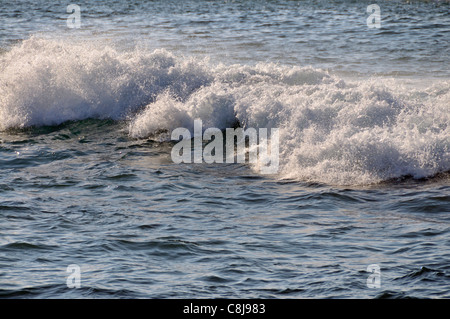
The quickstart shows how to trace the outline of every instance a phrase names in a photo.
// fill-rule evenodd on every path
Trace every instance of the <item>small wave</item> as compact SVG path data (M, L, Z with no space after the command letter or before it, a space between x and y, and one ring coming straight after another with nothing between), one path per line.
M418 299L418 297L411 296L406 294L406 293L399 291L391 291L387 290L378 294L375 298L378 299Z
M398 280L403 280L408 279L408 280L412 279L425 280L434 280L435 277L447 277L447 275L443 272L439 270L430 268L424 266L420 268L420 269L412 271L406 275L402 277L398 278L395 279Z
M407 86L399 79L384 78L352 80L342 79L325 71L308 67L291 67L267 63L261 63L255 66L237 65L213 65L207 61L177 57L164 50L151 51L140 49L123 52L107 45L29 38L0 57L0 129L61 124L67 121L75 121L91 118L129 121L129 133L131 137L139 139L157 135L164 140L173 128L184 127L193 131L193 120L201 119L204 127L228 128L240 123L243 127L280 128L280 165L279 178L337 185L361 185L378 183L408 176L418 180L450 172L450 82L446 80L424 84Z
M137 292L125 289L110 289L84 286L77 289L68 289L66 285L56 284L49 284L38 286L26 287L15 289L0 289L0 298L5 299L30 299L37 298L35 299L55 298L62 299L85 298L130 298L131 295L134 298L139 298L143 296Z
M14 242L2 246L0 247L0 251L5 250L9 251L10 250L51 250L57 247L41 244L35 244L24 242Z

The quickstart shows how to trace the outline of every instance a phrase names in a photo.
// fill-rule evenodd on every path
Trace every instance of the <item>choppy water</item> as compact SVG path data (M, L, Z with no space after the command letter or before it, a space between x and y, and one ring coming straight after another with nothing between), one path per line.
M450 71L449 67L450 9L448 1L380 1L381 29L369 29L366 25L368 1L178 1L81 3L81 29L66 28L66 5L56 1L17 1L13 4L0 3L0 297L31 298L341 298L450 297L450 183ZM173 164L170 154L174 144L158 132L184 126L192 131L193 119L202 119L204 127L228 128L238 122L246 128L280 128L280 171L274 175L263 175L247 164ZM81 288L67 288L67 268L72 263L81 266ZM367 287L368 265L377 264L381 269L379 289Z

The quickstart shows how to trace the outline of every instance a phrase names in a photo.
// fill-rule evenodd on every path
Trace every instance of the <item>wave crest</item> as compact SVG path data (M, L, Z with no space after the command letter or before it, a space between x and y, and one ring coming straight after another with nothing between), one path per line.
M450 170L450 111L450 85L449 80L417 85L407 85L400 79L371 79L356 80L342 79L327 72L309 67L292 67L263 63L254 66L232 65L212 65L206 61L177 57L164 50L149 51L141 50L122 52L110 46L99 47L92 43L73 43L32 38L0 56L0 129L37 125L54 125L70 120L93 118L129 119L129 134L136 138L146 138L156 132L173 130L178 127L193 129L193 121L201 118L205 127L231 128L238 120L244 127L280 128L280 177L334 184L369 184L407 175L419 178L430 176Z

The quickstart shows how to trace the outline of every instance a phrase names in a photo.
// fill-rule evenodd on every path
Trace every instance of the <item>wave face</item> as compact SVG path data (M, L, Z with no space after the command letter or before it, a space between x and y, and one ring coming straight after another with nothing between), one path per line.
M308 67L291 67L266 63L254 66L238 65L214 65L205 60L177 57L164 50L151 51L140 49L123 52L112 47L90 43L77 43L31 38L0 56L0 129L58 124L90 118L129 120L129 135L135 138L146 138L158 131L186 127L192 130L194 119L202 119L204 129L210 127L229 128L238 120L243 127L266 128L278 127L280 134L280 178L342 185L369 184L404 176L419 178L432 176L450 170L450 84L448 80L432 81L426 84L406 85L407 80L381 78L352 80L340 78L325 71Z

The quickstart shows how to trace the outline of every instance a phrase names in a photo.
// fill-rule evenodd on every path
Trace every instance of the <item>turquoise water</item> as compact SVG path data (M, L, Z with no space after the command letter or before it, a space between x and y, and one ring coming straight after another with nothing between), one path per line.
M16 1L13 5L0 3L0 298L448 298L450 294L449 242L450 182L450 72L449 68L450 8L448 1L378 1L381 11L381 29L369 29L366 23L368 1L192 1L121 1L99 4L81 2L81 29L67 28L67 4L54 1ZM191 130L194 119L202 119L204 127L228 128L238 122L245 128L280 128L279 173L267 176L248 164L174 164L170 156L173 143L164 133L183 126ZM80 265L81 288L67 287L68 265ZM380 266L380 286L374 289L367 286L368 265Z

